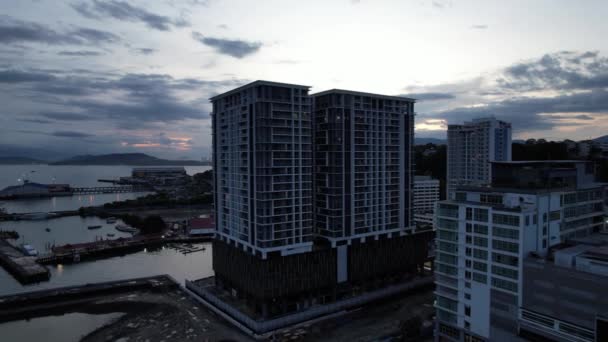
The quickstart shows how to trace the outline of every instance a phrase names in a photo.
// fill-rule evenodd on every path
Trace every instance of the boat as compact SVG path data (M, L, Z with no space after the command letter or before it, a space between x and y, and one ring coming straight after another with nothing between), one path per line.
M22 214L20 218L24 220L42 220L46 219L50 216L49 213L41 212L37 212L33 213L30 213Z
M20 247L21 250L25 255L30 256L38 256L38 251L32 246L28 244L22 244Z
M106 219L106 223L111 224L115 223L118 220L114 217L109 217Z
M120 224L117 224L115 227L117 231L132 233L132 234L138 232L138 229L128 226Z
M109 237L113 237L116 235L113 233L108 233L107 236Z
M46 232L50 232L52 230L48 227L46 228L45 229Z
M98 229L102 227L101 225L90 225L92 226L88 226L88 228L89 230Z

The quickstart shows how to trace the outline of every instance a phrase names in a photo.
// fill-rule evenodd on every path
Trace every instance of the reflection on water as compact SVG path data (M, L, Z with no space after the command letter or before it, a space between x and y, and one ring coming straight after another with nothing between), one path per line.
M99 328L110 323L124 315L123 313L98 314L100 315L77 313L69 313L59 316L50 316L11 322L0 324L0 334L2 341L25 341L66 342L79 341L81 338Z
M51 272L51 277L50 281L24 286L19 283L9 274L5 270L0 268L0 296L21 292L92 283L167 274L183 284L185 279L197 279L213 275L212 264L212 244L205 244L206 250L192 253L186 255L169 248L162 248L154 250L149 249L133 254L92 261L85 261L80 263L48 266Z

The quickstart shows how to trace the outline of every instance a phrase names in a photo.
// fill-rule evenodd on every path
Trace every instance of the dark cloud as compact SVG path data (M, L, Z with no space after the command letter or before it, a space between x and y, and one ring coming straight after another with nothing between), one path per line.
M583 53L577 53L569 51L564 51L553 54L547 54L536 60L518 63L505 69L504 73L497 80L498 85L505 91L532 91L549 89L556 90L588 90L608 87L608 58L602 57L596 52L591 51Z
M403 94L399 96L402 96L412 98L422 101L432 101L445 100L454 99L455 97L456 96L450 93L428 92L430 93L417 93Z
M10 83L33 82L44 82L53 80L54 76L49 74L38 72L33 72L14 70L0 70L0 83Z
M81 57L94 56L99 56L104 54L102 52L94 51L88 51L82 50L84 51L61 51L57 54L63 56L77 56Z
M234 57L239 59L255 53L262 47L262 42L251 42L240 40L234 40L206 37L197 32L193 32L191 37L203 44L211 47L220 53Z
M82 15L88 18L100 20L109 17L119 20L133 22L141 22L150 28L163 31L169 31L173 27L182 27L190 25L183 19L173 19L167 16L160 15L150 12L146 9L134 6L126 2L113 0L107 1L102 1L94 0L91 2L84 2L72 4L72 8Z
M488 103L482 106L455 108L424 117L431 117L445 119L452 123L467 121L479 117L493 115L512 123L514 128L521 131L530 130L552 129L553 127L562 125L566 126L578 124L574 120L594 120L594 115L604 115L608 113L608 91L598 89L593 91L568 95L548 97L519 97Z
M43 25L33 22L28 22L14 19L7 16L0 16L0 43L12 44L13 43L23 43L27 42L34 43L42 43L52 45L62 45L66 44L77 45L96 45L115 42L121 39L116 35L109 32L87 28L78 27L74 27L64 32L59 32Z
M64 121L85 121L92 120L93 118L84 114L68 112L48 112L46 113L40 113L41 116L51 119L55 120Z
M488 25L484 24L475 24L477 25L472 25L471 27L472 29L476 29L483 30L488 28Z
M135 52L144 55L149 55L154 53L158 50L151 48L137 48L136 47Z
M75 138L84 138L93 137L94 135L86 133L79 132L73 131L56 131L50 134L51 135L56 137Z

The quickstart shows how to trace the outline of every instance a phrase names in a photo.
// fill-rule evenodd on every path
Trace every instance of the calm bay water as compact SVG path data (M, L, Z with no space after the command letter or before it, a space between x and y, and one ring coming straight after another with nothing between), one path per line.
M205 251L197 252L184 255L174 250L166 248L152 251L144 251L124 256L92 261L86 261L76 264L49 266L52 275L50 281L31 285L23 286L4 270L0 267L0 295L57 287L156 275L161 274L169 274L182 283L184 279L196 279L212 275L211 252L211 245L207 244ZM46 245L88 242L99 238L112 239L131 235L114 230L115 224L107 224L104 220L94 217L83 218L74 216L42 221L10 221L0 222L0 230L16 230L21 236L18 243L30 243L41 253L45 253ZM111 179L130 175L131 166L59 166L37 165L1 165L0 170L0 188L15 184L24 172L29 172L29 180L42 183L51 183L54 177L56 183L67 183L77 186L93 186L105 184L96 182L100 178ZM138 197L136 194L108 194L104 195L62 197L47 199L6 201L0 205L10 212L29 212L76 209L84 205L98 205L108 202ZM187 173L192 174L211 169L203 165L202 167L186 167ZM100 229L90 230L86 228L92 225L103 225ZM50 232L46 232L45 228L50 228ZM111 238L106 234L115 234Z
M98 182L98 179L117 179L121 177L130 176L133 166L83 166L61 165L0 165L0 190L8 186L20 184L19 179L27 179L32 182L45 183L66 183L76 187L97 186L107 186L112 184ZM34 199L6 201L0 203L0 207L4 207L7 211L12 213L35 212L44 212L66 210L74 210L84 206L100 205L105 203L130 199L145 195L147 193L122 193L120 194L101 194ZM185 166L187 173L191 175L209 170L211 166Z

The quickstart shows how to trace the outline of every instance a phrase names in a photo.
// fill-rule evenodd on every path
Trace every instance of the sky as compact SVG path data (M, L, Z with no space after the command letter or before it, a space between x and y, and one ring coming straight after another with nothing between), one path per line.
M473 118L492 116L513 123L514 139L541 138L552 140L589 139L608 134L608 20L608 1L534 0L491 1L437 0L388 1L376 0L275 1L185 0L2 0L0 8L0 154L27 154L51 157L61 155L140 152L171 159L210 157L211 144L210 97L257 79L309 85L312 93L337 88L417 98L416 137L444 138L447 123L459 123Z

